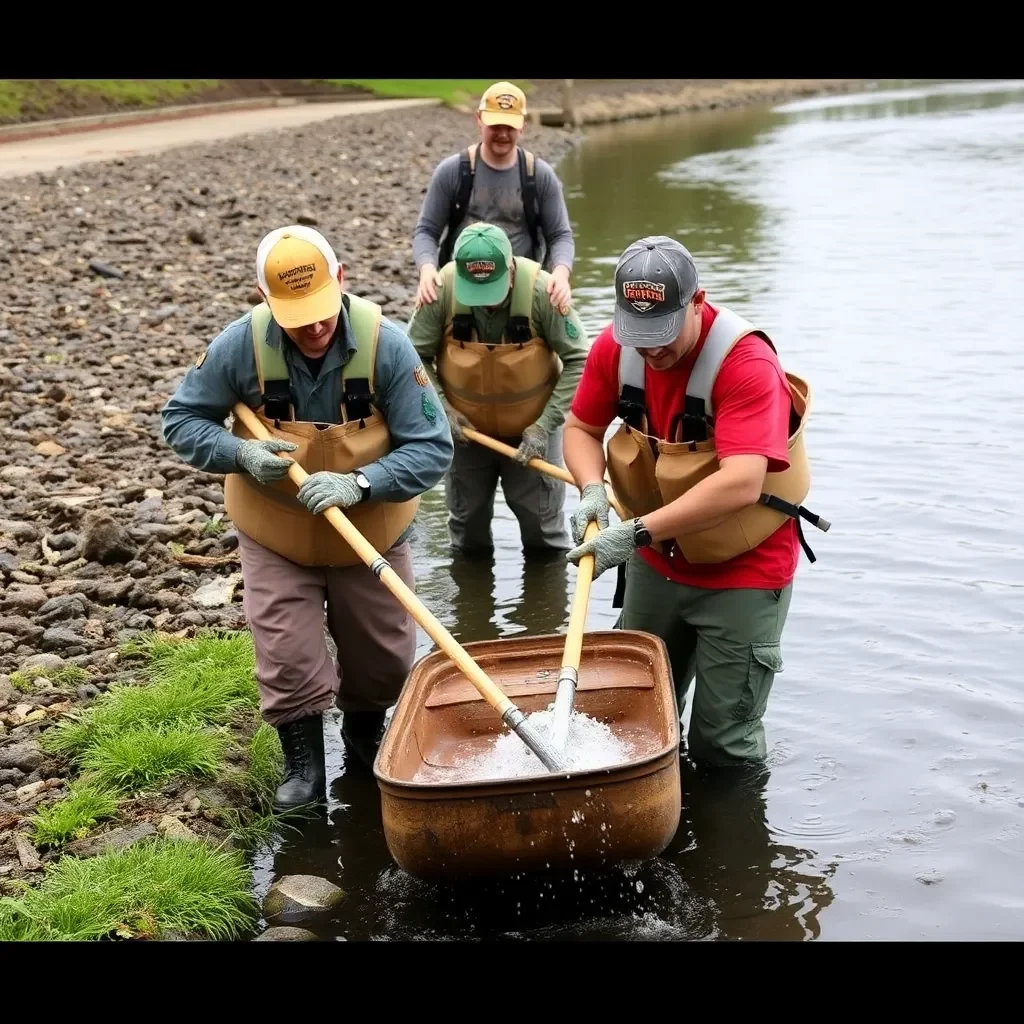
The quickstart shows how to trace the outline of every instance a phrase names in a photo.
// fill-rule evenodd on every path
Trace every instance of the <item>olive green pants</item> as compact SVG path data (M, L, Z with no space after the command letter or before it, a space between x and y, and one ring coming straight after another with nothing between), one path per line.
M687 746L693 761L726 766L765 758L766 746L762 722L775 674L783 670L780 641L790 605L792 584L780 590L735 589L717 590L680 585L659 574L635 554L627 563L622 612L616 628L645 631L665 641L673 675L680 718L690 681L695 681Z

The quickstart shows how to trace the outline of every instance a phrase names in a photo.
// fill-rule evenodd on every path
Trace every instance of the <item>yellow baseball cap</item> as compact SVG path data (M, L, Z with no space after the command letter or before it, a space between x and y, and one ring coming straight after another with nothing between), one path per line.
M330 319L339 314L342 302L342 293L338 275L339 264L335 252L322 234L304 225L292 225L270 231L260 242L256 259L257 279L275 320L282 327L295 328Z
M478 108L482 122L486 125L507 125L520 130L524 125L527 111L525 93L510 82L499 82L487 89L481 98Z

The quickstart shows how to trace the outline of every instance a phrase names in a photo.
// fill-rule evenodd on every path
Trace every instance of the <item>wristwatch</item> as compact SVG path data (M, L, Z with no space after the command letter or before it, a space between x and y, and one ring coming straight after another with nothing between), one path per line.
M636 547L643 547L650 546L652 542L652 537L649 531L644 525L642 520L638 517L633 519L634 535L634 543Z
M369 481L363 473L360 471L354 474L355 481L362 493L361 500L365 501L370 498L371 489Z

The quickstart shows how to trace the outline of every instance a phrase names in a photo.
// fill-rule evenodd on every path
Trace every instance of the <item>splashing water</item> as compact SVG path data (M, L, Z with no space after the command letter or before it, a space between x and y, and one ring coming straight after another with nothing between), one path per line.
M550 772L520 737L511 730L498 735L487 750L470 757L453 769L444 769L443 780L447 782L465 782L487 779L546 775ZM570 771L596 770L620 764L635 756L634 745L613 732L608 725L583 713L575 711L571 714L564 753ZM553 726L553 707L527 714L526 719L544 739L550 740ZM440 780L436 770L426 766L413 777L416 782Z

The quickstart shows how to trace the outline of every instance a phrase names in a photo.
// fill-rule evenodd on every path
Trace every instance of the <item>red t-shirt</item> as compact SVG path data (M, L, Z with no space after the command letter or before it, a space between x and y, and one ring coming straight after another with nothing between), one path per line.
M759 336L751 334L737 342L721 365L712 393L715 416L715 442L719 458L742 454L757 454L768 458L768 472L780 472L788 467L788 444L791 398L787 379L775 353ZM640 555L657 571L681 584L709 588L782 588L793 580L800 552L796 521L788 517L783 526L754 550L718 564L692 564L673 546L670 560L652 548L640 549ZM604 429L617 417L619 347L609 325L595 338L570 410L578 419ZM718 311L705 300L699 342L685 358L665 372L645 368L645 397L650 431L664 438L674 416L682 411L688 377Z

